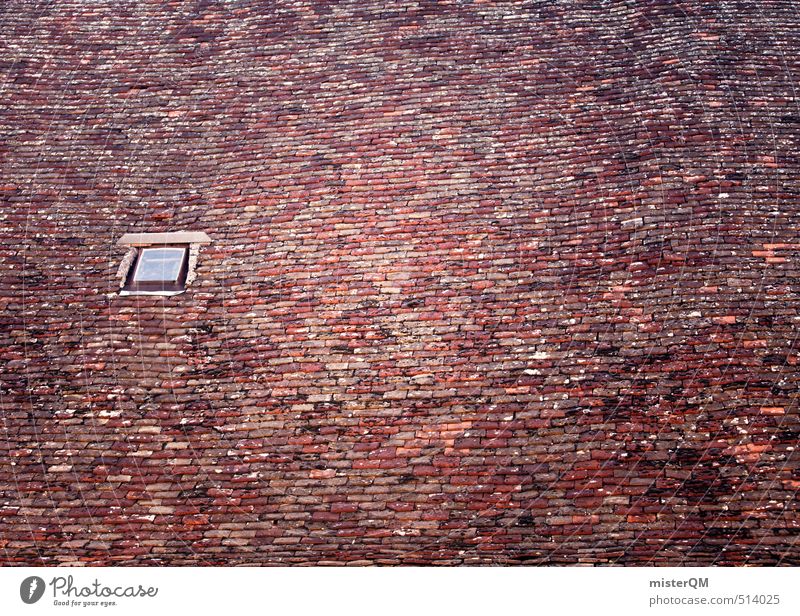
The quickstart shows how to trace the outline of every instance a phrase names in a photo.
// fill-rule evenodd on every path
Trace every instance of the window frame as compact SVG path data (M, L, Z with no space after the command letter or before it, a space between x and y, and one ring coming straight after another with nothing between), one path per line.
M189 267L190 245L186 243L166 243L137 246L137 255L128 272L122 291L133 294L150 294L179 293L185 290ZM183 250L181 266L176 281L136 281L135 276L145 251L149 249L160 249L163 248L179 248Z

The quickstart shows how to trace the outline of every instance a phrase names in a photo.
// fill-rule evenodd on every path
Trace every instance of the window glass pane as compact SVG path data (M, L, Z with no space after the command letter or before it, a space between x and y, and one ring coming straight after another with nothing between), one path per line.
M185 249L181 248L152 248L143 250L134 277L135 282L153 282L164 281L173 282L177 281L183 261Z

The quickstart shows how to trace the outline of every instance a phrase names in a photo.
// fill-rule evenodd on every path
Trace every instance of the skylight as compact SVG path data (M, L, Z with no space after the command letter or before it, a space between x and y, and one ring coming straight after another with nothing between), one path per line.
M196 268L200 245L211 243L208 235L202 232L177 231L156 233L135 233L125 234L117 244L130 247L119 268L120 284L120 295L176 295L184 292L197 275Z
M145 247L139 248L135 263L129 274L123 290L131 293L144 294L171 294L183 291L188 269L188 259L189 249L188 245L171 246Z
M187 250L183 247L173 247L169 248L146 248L142 250L133 275L133 282L169 282L174 283L178 281Z

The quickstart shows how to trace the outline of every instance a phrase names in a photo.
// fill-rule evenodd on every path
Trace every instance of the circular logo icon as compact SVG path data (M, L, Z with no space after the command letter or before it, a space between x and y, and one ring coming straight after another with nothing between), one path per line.
M24 579L20 586L20 596L23 602L27 604L32 604L40 600L44 593L45 589L45 583L43 579L37 576L31 576Z

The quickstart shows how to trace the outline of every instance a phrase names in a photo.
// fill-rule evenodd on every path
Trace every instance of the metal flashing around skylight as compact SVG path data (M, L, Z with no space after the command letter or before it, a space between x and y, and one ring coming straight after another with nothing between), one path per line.
M120 238L117 243L118 245L139 246L152 246L170 244L206 244L211 243L210 237L204 232L180 231L182 232L148 233L127 233Z

